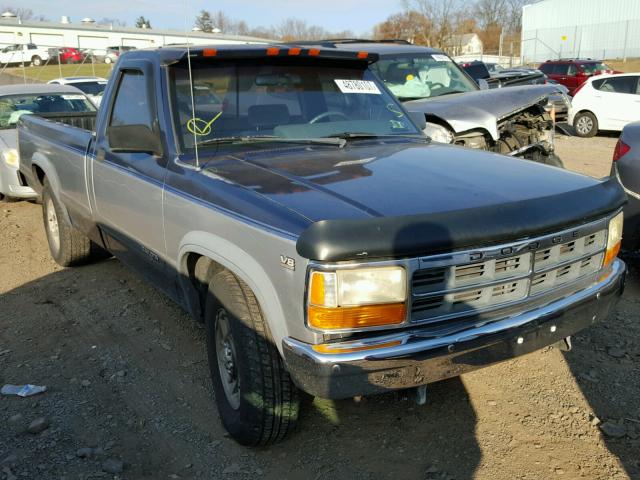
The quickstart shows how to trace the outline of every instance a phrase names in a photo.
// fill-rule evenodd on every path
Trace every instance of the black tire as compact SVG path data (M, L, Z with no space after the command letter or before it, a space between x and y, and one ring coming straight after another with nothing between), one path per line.
M0 193L0 203L1 203L5 202L7 197L4 194Z
M56 262L63 267L76 266L88 263L93 260L107 256L107 252L92 241L65 220L62 208L58 201L52 193L48 180L45 177L42 194L43 222L51 255Z
M542 163L560 168L565 168L563 161L554 153L550 153L552 154L546 155L544 157L544 162Z
M41 66L42 64L42 58L37 55L36 55L31 58L31 65L34 66Z
M598 123L597 119L593 113L587 111L578 113L574 118L573 126L577 136L587 138L595 136L598 132Z
M285 368L258 303L250 288L228 270L221 270L210 280L205 313L205 323L207 335L207 349L209 364L217 406L222 423L231 436L240 444L248 446L268 445L279 442L295 427L299 409L298 391ZM222 335L223 323L227 325L228 335ZM232 362L222 361L228 351ZM227 380L236 378L235 390ZM225 381L232 394L225 393Z

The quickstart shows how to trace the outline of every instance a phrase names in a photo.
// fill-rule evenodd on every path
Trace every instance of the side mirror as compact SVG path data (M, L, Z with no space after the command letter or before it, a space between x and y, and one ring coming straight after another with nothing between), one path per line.
M427 124L425 114L424 112L408 112L409 116L415 125L422 131L425 129Z
M155 134L147 125L124 125L122 126L112 126L107 128L107 137L111 151L125 153L148 153L159 156L162 156L162 146L159 135Z

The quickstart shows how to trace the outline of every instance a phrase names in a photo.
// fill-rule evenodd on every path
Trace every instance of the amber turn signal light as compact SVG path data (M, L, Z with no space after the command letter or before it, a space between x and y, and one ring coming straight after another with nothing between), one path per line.
M323 330L335 330L382 326L402 324L406 316L406 307L404 303L396 303L394 304L371 305L351 307L340 307L330 308L311 305L308 308L308 322L311 327Z

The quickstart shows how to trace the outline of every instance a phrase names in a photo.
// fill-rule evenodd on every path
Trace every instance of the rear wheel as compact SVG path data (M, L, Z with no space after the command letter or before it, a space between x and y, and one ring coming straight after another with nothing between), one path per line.
M36 66L41 66L42 64L42 58L36 55L31 58L31 65Z
M53 195L48 181L45 179L42 193L43 215L44 226L51 255L58 264L65 267L75 266L87 263L94 259L108 256L107 252L94 243L81 232L74 227L65 219L61 205Z
M105 56L104 63L106 64L110 64L112 63L112 59L111 58L107 56L106 58Z
M298 392L285 369L257 300L248 286L229 271L223 270L214 276L209 285L205 316L206 322L208 360L218 409L224 427L239 444L250 446L266 445L280 441L293 429L297 420L299 405Z
M596 135L598 131L598 122L594 114L590 112L580 112L575 116L573 124L575 130L577 135L584 138L591 137Z

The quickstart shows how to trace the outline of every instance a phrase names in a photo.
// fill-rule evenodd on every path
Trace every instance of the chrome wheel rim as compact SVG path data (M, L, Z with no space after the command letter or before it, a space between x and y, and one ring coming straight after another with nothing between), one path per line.
M231 333L229 320L225 309L220 309L217 314L215 332L215 339L218 368L220 373L221 381L227 401L234 410L238 409L240 405L240 384L238 376L235 347Z
M52 249L56 252L59 250L60 244L59 226L55 209L53 202L50 197L47 202L46 214L47 226L48 231Z
M582 116L584 117L580 117L576 123L576 130L581 134L587 134L592 130L593 126L593 120L586 116Z

